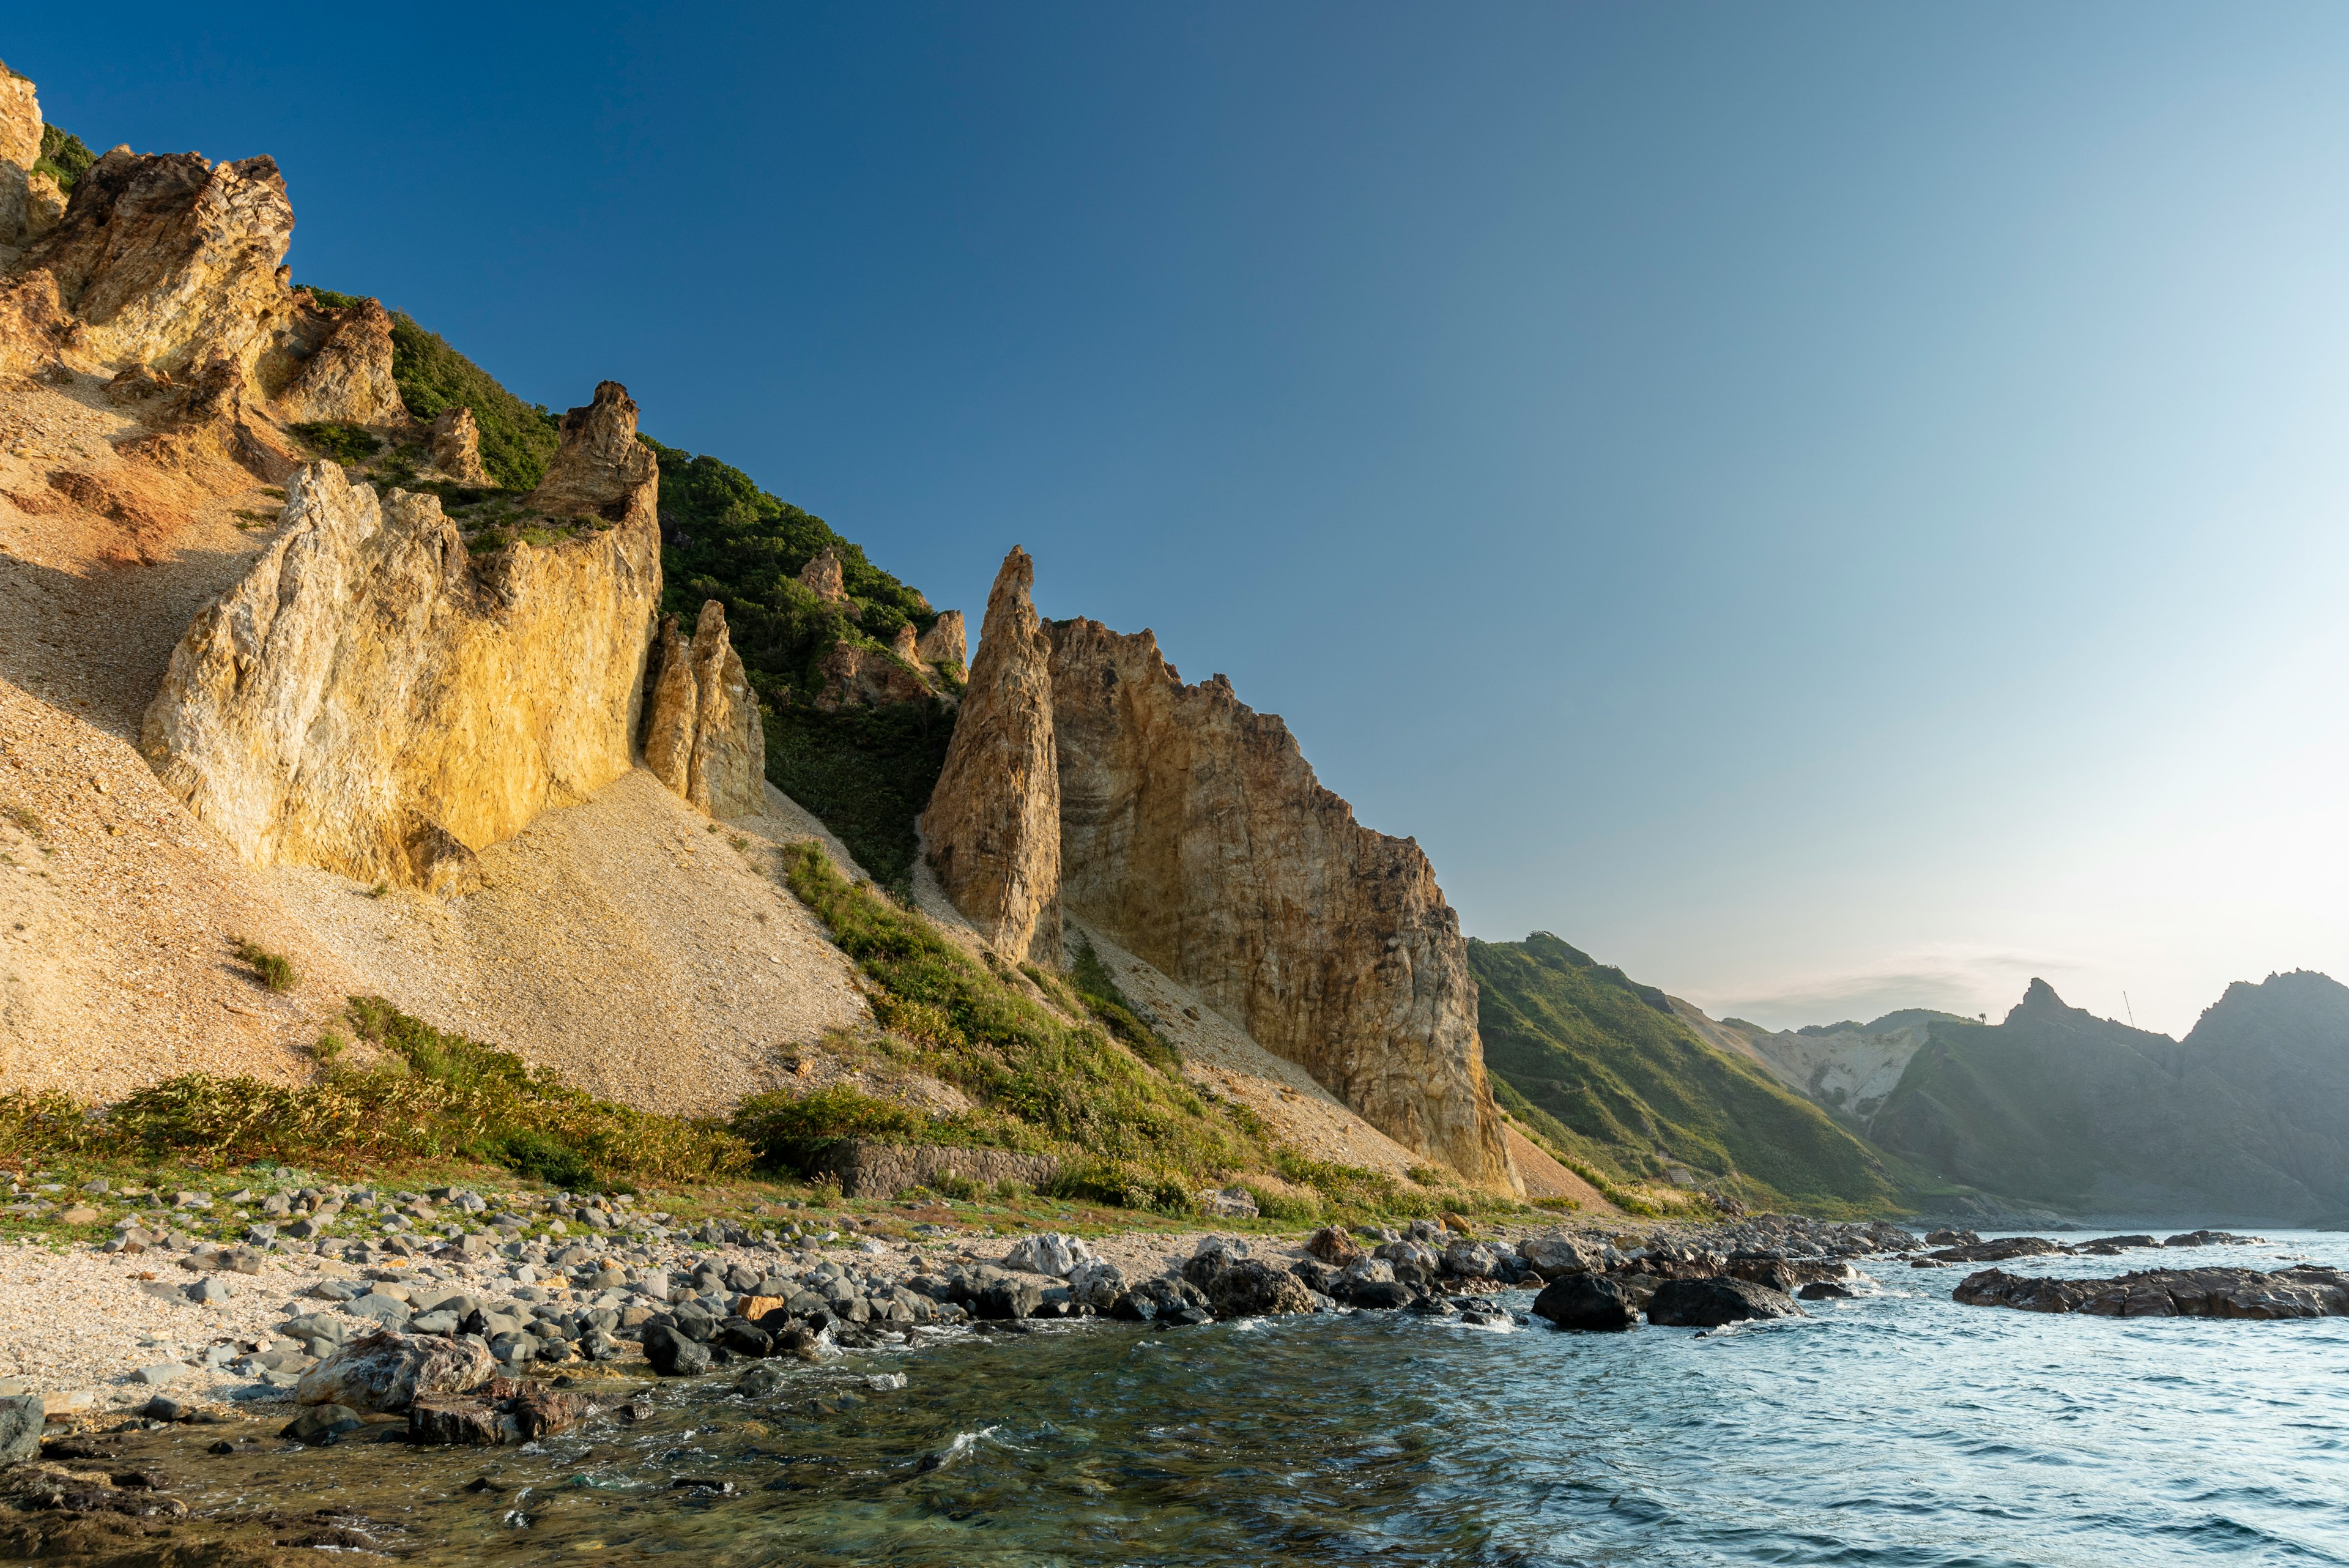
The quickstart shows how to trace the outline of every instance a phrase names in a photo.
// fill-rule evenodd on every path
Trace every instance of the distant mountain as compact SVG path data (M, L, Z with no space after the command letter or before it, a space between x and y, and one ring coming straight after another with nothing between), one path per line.
M1694 1027L1721 1044L1723 1036L1734 1036L1735 1047L1749 1053L1785 1085L1814 1099L1859 1130L1868 1131L1935 1023L1978 1028L1977 1021L1928 1009L1901 1009L1864 1024L1854 1021L1774 1032L1740 1019L1705 1020L1686 1003L1679 1004Z
M1671 1179L1675 1165L1709 1188L1729 1177L1748 1203L1880 1212L1926 1200L1920 1188L1934 1186L1898 1158L1889 1158L1778 1082L1750 1050L1701 1034L1666 993L1596 961L1549 932L1536 932L1519 943L1469 942L1470 963L1480 987L1479 1026L1498 1099L1554 1142L1620 1181Z
M2082 1214L2324 1225L2349 1218L2349 990L2321 974L2301 971L2231 987L2183 1043L2072 1009L2038 979L2001 1024L1990 1027L1936 1021L1868 1127L1876 1142L1946 1177Z

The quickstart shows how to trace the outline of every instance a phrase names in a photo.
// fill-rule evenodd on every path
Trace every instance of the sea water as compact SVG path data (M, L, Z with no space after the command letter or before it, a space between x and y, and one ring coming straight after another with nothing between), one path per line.
M1966 1267L1919 1271L1888 1259L1865 1265L1875 1289L1857 1300L1808 1303L1808 1318L1700 1333L1648 1327L1613 1335L1469 1327L1401 1313L1268 1320L1163 1332L1091 1323L1017 1334L952 1334L911 1349L789 1366L783 1389L756 1399L730 1393L733 1372L655 1388L648 1419L546 1441L543 1451L415 1449L391 1444L207 1456L195 1427L143 1440L194 1511L181 1535L259 1519L353 1518L410 1560L462 1563L667 1560L700 1564L965 1564L1299 1563L2080 1565L2349 1563L2349 1319L2270 1323L2050 1316L1951 1302ZM2269 1231L2270 1244L2012 1262L2013 1272L2095 1276L2150 1266L2349 1264L2349 1236ZM903 1372L901 1390L865 1384Z

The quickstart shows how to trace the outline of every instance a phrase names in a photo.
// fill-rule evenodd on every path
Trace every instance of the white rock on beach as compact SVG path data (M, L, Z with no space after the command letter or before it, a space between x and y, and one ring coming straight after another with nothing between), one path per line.
M1023 1238L1006 1253L1004 1267L1043 1274L1056 1278L1067 1278L1077 1266L1095 1261L1092 1253L1081 1239L1064 1233L1048 1232Z

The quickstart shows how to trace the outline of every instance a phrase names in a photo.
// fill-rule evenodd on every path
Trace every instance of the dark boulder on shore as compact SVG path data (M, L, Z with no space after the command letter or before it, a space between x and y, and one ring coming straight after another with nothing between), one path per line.
M1648 1305L1649 1322L1660 1326L1710 1328L1744 1320L1782 1318L1805 1315L1802 1308L1785 1292L1729 1276L1668 1280L1659 1286Z
M1258 1260L1242 1260L1216 1274L1207 1289L1208 1303L1216 1318L1228 1321L1240 1318L1309 1314L1316 1310L1312 1293L1304 1282L1286 1270Z
M1957 1303L2047 1313L2073 1313L2112 1317L2185 1316L2265 1320L2349 1315L2349 1273L2303 1263L2269 1273L2241 1269L2146 1270L2106 1279L2050 1279L2014 1275L1993 1268L1970 1275L1951 1293Z
M2023 1257L2060 1254L2067 1251L2062 1245L2042 1237L2012 1237L1983 1242L1947 1247L1931 1252L1929 1256L1948 1262L1995 1262Z
M1530 1311L1560 1329L1592 1332L1618 1332L1630 1329L1638 1321L1638 1310L1631 1293L1616 1280L1601 1275L1584 1272L1563 1275L1544 1288Z
M688 1376L709 1372L713 1361L709 1347L671 1326L649 1324L643 1332L642 1349L654 1372L660 1376Z

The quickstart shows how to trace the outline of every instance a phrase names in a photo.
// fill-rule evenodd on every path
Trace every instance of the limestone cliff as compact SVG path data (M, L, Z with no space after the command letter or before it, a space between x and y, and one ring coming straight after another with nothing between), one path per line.
M614 382L563 421L564 444L540 493L562 507L615 520L543 548L520 543L476 562L434 497L351 485L333 462L308 463L290 479L283 529L240 584L200 613L177 649L142 725L141 748L165 784L254 865L288 862L431 890L463 888L474 879L473 852L517 833L546 807L578 801L631 767L650 619L661 587L653 465L635 436L635 406Z
M1050 628L1051 714L1059 772L1061 891L1070 911L1107 929L1143 959L1193 985L1270 1051L1299 1064L1383 1132L1487 1187L1518 1185L1484 1067L1476 1024L1476 989L1457 921L1417 844L1361 827L1345 801L1320 785L1283 722L1242 705L1221 675L1203 685L1184 684L1147 631L1129 637L1081 618ZM978 664L987 665L992 626L983 632Z
M1030 600L1034 565L1025 552L1015 547L1006 558L989 596L980 646L937 784L921 823L929 859L946 893L999 950L1016 962L1036 953L1057 964L1061 938L1061 796L1055 748L1050 646Z
M480 456L478 422L471 408L452 407L442 410L430 426L429 437L434 463L453 481L464 485L483 486L492 483Z
M715 818L755 815L764 810L764 731L758 702L742 663L732 647L722 604L711 599L704 602L691 643L682 639L675 615L663 618L656 647L656 671L647 711L644 759L647 768L683 799Z

